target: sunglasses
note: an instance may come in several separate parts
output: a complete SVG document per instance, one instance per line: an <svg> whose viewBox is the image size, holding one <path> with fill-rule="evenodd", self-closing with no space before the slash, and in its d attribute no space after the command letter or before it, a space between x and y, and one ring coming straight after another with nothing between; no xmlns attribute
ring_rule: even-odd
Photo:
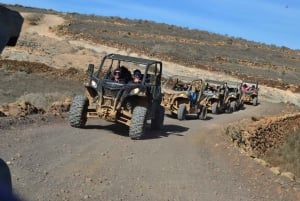
<svg viewBox="0 0 300 201"><path fill-rule="evenodd" d="M120 71L116 71L115 70L114 75L120 75L122 73Z"/></svg>
<svg viewBox="0 0 300 201"><path fill-rule="evenodd" d="M136 73L135 72L134 77L139 77L140 78L141 77L141 73Z"/></svg>

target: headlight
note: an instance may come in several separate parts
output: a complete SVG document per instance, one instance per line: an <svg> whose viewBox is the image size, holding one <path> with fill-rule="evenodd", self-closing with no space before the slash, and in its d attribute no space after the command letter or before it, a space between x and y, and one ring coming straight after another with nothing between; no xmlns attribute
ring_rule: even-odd
<svg viewBox="0 0 300 201"><path fill-rule="evenodd" d="M140 89L139 88L135 88L131 90L130 95L135 95L139 93L140 91Z"/></svg>
<svg viewBox="0 0 300 201"><path fill-rule="evenodd" d="M91 82L91 86L96 89L97 88L97 84L96 81L92 80Z"/></svg>

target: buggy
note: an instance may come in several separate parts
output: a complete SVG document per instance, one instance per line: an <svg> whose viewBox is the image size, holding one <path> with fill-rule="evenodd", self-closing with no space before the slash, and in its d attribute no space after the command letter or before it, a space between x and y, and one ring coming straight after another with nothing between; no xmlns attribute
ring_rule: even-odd
<svg viewBox="0 0 300 201"><path fill-rule="evenodd" d="M94 64L89 64L88 68L89 80L85 85L85 95L79 95L75 96L71 105L69 113L69 122L72 127L80 128L84 127L88 118L100 118L109 121L120 123L129 126L129 136L133 139L140 139L144 137L147 120L151 120L151 128L159 130L163 128L164 114L164 109L161 105L162 96L161 89L162 62L153 60L114 54L104 56L97 71L96 72ZM138 69L142 72L142 78L140 83L133 83L131 72ZM113 70L121 67L123 82L115 82L113 79Z"/></svg>
<svg viewBox="0 0 300 201"><path fill-rule="evenodd" d="M240 83L241 96L241 100L244 104L245 103L251 104L255 106L258 104L258 92L259 90L258 85L258 81L250 80L243 80L241 84Z"/></svg>
<svg viewBox="0 0 300 201"><path fill-rule="evenodd" d="M221 104L220 91L219 89L221 84L223 84L223 82L212 80L205 80L205 84L206 83L203 95L203 103L204 101L210 113L215 114L219 113L220 110L222 106Z"/></svg>
<svg viewBox="0 0 300 201"><path fill-rule="evenodd" d="M243 102L241 99L242 96L240 88L240 84L239 82L229 81L225 81L225 92L224 101L226 105L227 103L227 112L234 112L242 108L243 106Z"/></svg>
<svg viewBox="0 0 300 201"><path fill-rule="evenodd" d="M214 80L206 80L206 85L205 90L203 94L205 97L203 100L206 104L208 108L208 112L209 111L213 114L217 114L219 113L226 112L228 113L236 111L238 106L237 102L238 92L235 88L232 87L228 87L227 82Z"/></svg>
<svg viewBox="0 0 300 201"><path fill-rule="evenodd" d="M200 98L202 95L204 87L204 82L200 79L194 79L182 76L172 76L167 79L163 86L163 99L162 104L166 110L170 111L173 116L177 117L178 120L184 120L187 114L196 114L197 118L204 120L207 118L207 110L206 106L201 104L201 100Z"/></svg>

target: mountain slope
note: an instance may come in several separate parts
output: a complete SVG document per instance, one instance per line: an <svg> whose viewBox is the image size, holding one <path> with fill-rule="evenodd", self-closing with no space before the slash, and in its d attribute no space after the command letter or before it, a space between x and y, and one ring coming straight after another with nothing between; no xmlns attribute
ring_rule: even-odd
<svg viewBox="0 0 300 201"><path fill-rule="evenodd" d="M50 29L64 36L70 37L76 41L81 40L93 41L98 44L104 45L122 50L128 53L137 53L176 63L193 68L198 68L213 71L224 72L240 79L256 79L262 84L269 86L292 90L293 91L300 92L300 69L299 65L300 59L300 51L295 51L283 46L279 47L267 45L238 38L229 37L198 30L192 30L185 28L171 25L156 23L149 21L124 19L117 17L107 17L91 15L85 15L74 13L60 13L50 10L37 9L18 6L14 6L11 8L24 12L32 12L40 14L45 14L47 13L60 15L65 19L65 23L55 26L48 24Z"/></svg>

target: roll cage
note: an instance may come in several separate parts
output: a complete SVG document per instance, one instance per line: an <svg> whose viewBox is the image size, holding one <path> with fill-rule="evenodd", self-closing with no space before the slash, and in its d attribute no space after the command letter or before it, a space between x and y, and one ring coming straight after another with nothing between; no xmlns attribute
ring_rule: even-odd
<svg viewBox="0 0 300 201"><path fill-rule="evenodd" d="M144 75L141 82L142 85L154 85L161 85L162 63L161 61L152 60L148 59L134 57L117 54L109 54L104 57L101 62L98 70L95 75L97 78L102 79L110 79L114 64L115 64L116 61L118 63L114 66L120 67L122 63L126 62L131 63L133 63L139 66L139 68L143 70L143 75ZM106 62L110 62L109 67L105 73L104 71L104 65Z"/></svg>

